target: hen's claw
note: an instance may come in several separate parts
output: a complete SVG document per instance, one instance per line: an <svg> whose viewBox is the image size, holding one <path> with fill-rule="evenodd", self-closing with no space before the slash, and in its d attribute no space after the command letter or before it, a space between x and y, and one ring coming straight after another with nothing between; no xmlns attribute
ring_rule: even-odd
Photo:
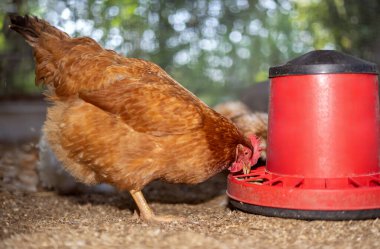
<svg viewBox="0 0 380 249"><path fill-rule="evenodd" d="M186 220L185 218L181 217L174 216L170 215L159 216L153 215L154 216L146 217L141 217L143 220L149 223L153 223L158 222L156 223L169 222L182 222Z"/></svg>

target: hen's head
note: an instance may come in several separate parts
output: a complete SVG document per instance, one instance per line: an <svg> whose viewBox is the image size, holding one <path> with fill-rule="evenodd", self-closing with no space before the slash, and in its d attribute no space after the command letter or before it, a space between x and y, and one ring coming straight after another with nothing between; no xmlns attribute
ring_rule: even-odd
<svg viewBox="0 0 380 249"><path fill-rule="evenodd" d="M253 135L250 135L249 137L252 147L252 149L240 144L237 145L236 150L235 160L231 167L229 169L232 173L241 171L242 169L244 174L245 174L249 173L251 166L255 165L257 162L260 156L261 150L260 143L260 139Z"/></svg>

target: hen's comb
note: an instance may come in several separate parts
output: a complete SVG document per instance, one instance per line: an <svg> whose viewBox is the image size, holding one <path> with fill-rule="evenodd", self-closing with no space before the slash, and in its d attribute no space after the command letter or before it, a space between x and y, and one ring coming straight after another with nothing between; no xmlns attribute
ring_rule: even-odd
<svg viewBox="0 0 380 249"><path fill-rule="evenodd" d="M252 134L247 137L250 139L251 144L253 148L253 152L252 156L250 160L251 165L255 165L260 157L262 149L261 145L260 147L261 142L260 138Z"/></svg>

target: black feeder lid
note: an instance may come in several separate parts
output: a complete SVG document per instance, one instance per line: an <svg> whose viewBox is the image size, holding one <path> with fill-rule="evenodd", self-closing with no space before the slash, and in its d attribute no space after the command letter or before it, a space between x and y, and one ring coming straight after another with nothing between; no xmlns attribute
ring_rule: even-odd
<svg viewBox="0 0 380 249"><path fill-rule="evenodd" d="M290 61L283 65L272 67L269 70L269 78L281 76L294 75L323 74L353 73L364 74L379 74L378 69L376 64L364 60L333 50L316 50L305 54Z"/></svg>

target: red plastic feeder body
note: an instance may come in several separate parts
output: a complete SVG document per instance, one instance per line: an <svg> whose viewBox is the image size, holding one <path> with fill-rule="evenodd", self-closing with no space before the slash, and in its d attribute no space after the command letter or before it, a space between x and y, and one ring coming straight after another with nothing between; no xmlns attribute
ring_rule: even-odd
<svg viewBox="0 0 380 249"><path fill-rule="evenodd" d="M378 71L376 65L354 57L334 51L322 50L310 52L283 65L270 68L269 75L271 79L270 91L267 165L252 169L249 175L229 174L227 193L233 206L248 212L272 216L306 219L326 219L330 220L363 219L380 217L380 151L379 120Z"/></svg>

